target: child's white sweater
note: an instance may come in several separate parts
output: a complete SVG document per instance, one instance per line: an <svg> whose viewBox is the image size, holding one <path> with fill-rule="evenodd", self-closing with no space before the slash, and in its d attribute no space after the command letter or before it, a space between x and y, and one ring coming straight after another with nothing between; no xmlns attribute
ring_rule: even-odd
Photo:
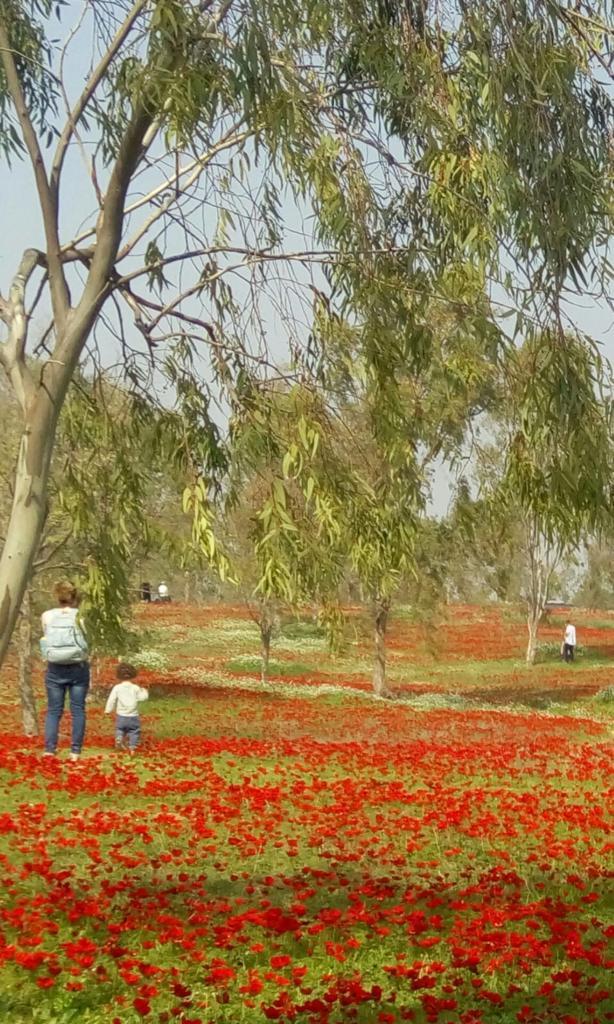
<svg viewBox="0 0 614 1024"><path fill-rule="evenodd" d="M148 693L147 689L141 687L130 681L124 681L115 685L111 691L105 709L105 713L110 713L117 709L117 715L121 717L134 717L139 715L138 703L148 699Z"/></svg>

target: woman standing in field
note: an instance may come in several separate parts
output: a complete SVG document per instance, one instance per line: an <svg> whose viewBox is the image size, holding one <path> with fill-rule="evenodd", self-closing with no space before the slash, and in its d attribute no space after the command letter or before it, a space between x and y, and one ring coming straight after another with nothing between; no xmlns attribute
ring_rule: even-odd
<svg viewBox="0 0 614 1024"><path fill-rule="evenodd" d="M64 582L56 585L57 606L44 612L42 616L43 637L41 641L41 652L47 663L45 679L47 695L47 708L44 739L46 756L51 756L56 754L60 722L63 715L67 692L69 696L72 730L70 759L75 761L79 758L84 740L86 720L85 705L90 679L87 644L78 619L78 595L73 583Z"/></svg>

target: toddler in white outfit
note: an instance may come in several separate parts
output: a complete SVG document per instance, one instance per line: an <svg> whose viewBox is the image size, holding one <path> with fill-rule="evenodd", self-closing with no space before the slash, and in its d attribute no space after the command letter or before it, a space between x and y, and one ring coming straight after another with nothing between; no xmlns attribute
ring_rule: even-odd
<svg viewBox="0 0 614 1024"><path fill-rule="evenodd" d="M136 667L122 661L117 667L116 674L118 682L112 689L105 708L105 713L109 714L116 711L115 736L115 744L118 749L124 749L127 742L130 753L134 754L139 744L141 733L139 707L139 703L148 699L148 691L134 682L138 674Z"/></svg>

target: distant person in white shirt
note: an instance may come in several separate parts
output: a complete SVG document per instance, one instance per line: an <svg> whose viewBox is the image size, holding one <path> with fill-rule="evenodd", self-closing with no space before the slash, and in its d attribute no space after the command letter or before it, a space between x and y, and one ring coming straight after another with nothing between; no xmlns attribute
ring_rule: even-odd
<svg viewBox="0 0 614 1024"><path fill-rule="evenodd" d="M137 670L133 665L122 662L117 665L116 675L118 682L111 691L105 709L105 713L110 714L116 711L115 742L117 749L125 749L126 741L130 754L134 754L139 744L141 733L140 716L138 707L139 703L148 699L148 690L136 684L135 680L138 674Z"/></svg>
<svg viewBox="0 0 614 1024"><path fill-rule="evenodd" d="M563 655L565 662L571 662L574 660L576 647L576 628L568 619L565 629L563 647Z"/></svg>
<svg viewBox="0 0 614 1024"><path fill-rule="evenodd" d="M166 602L170 601L169 589L166 583L163 580L158 587L158 600L161 602Z"/></svg>

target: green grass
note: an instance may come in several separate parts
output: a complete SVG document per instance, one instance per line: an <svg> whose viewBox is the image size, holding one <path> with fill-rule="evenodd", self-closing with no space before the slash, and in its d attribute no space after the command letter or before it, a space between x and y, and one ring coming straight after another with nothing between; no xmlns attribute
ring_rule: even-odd
<svg viewBox="0 0 614 1024"><path fill-rule="evenodd" d="M280 661L273 658L269 660L269 675L287 678L304 676L312 674L316 671L313 666L305 663L292 661ZM229 660L225 665L226 671L237 673L260 673L262 665L261 657L240 657Z"/></svg>
<svg viewBox="0 0 614 1024"><path fill-rule="evenodd" d="M310 621L293 620L282 624L280 632L283 637L289 639L297 639L312 638L321 640L326 638L326 631L317 623Z"/></svg>

